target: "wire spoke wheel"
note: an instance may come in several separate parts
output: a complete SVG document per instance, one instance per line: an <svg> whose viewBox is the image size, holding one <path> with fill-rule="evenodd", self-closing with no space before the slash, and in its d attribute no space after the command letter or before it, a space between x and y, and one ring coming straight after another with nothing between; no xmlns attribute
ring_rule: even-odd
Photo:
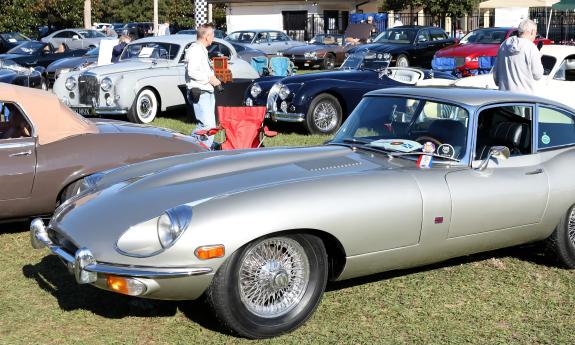
<svg viewBox="0 0 575 345"><path fill-rule="evenodd" d="M573 208L572 208L567 221L567 229L569 240L570 240L571 244L575 246L575 207Z"/></svg>
<svg viewBox="0 0 575 345"><path fill-rule="evenodd" d="M241 301L250 312L260 317L267 318L274 318L286 314L299 304L307 288L310 277L310 264L304 249L297 241L289 238L271 238L262 241L252 248L246 254L240 265L238 282Z"/></svg>
<svg viewBox="0 0 575 345"><path fill-rule="evenodd" d="M337 124L338 120L337 115L337 111L334 105L330 101L325 101L318 104L314 110L313 115L313 119L315 124L317 128L324 132L328 132L334 129Z"/></svg>

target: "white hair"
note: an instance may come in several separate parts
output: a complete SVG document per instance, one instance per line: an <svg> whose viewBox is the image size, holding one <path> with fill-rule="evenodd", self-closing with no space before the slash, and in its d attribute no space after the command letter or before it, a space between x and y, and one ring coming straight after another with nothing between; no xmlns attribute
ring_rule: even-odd
<svg viewBox="0 0 575 345"><path fill-rule="evenodd" d="M529 19L523 19L518 26L518 32L520 36L524 34L525 33L527 33L537 29L537 26L534 21L533 21Z"/></svg>

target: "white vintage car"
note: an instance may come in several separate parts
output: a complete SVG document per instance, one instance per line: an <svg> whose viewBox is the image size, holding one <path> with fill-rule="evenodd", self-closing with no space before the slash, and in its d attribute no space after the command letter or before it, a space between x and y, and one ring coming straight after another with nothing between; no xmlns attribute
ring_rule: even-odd
<svg viewBox="0 0 575 345"><path fill-rule="evenodd" d="M575 46L551 45L544 45L541 50L544 69L544 77L535 83L535 87L536 95L550 99L567 105L575 109L575 97L573 97L573 91L575 87ZM498 88L495 84L492 73L463 78L454 81L438 80L430 79L419 82L418 85L437 85L441 84L447 86L474 87L494 89Z"/></svg>
<svg viewBox="0 0 575 345"><path fill-rule="evenodd" d="M83 71L76 71L63 74L54 82L53 92L66 104L81 115L127 115L130 121L137 123L149 123L162 111L185 105L184 95L179 88L185 84L185 51L197 38L192 35L170 35L172 36L151 37L134 41L125 48L118 63L100 66ZM210 56L227 56L229 60L228 64L234 80L252 80L259 77L257 71L247 62L239 58L233 46L224 40L215 39L213 44L209 48Z"/></svg>

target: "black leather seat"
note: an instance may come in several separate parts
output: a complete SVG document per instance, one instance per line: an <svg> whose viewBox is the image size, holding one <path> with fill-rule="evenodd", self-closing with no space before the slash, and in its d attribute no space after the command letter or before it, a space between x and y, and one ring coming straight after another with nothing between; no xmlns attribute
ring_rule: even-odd
<svg viewBox="0 0 575 345"><path fill-rule="evenodd" d="M467 135L467 130L465 126L460 122L456 120L446 119L441 120L436 120L431 123L428 130L428 135L433 138L436 139L442 143L450 144L455 148L459 148L464 147Z"/></svg>
<svg viewBox="0 0 575 345"><path fill-rule="evenodd" d="M489 131L489 139L480 146L478 145L476 153L476 159L484 159L487 157L490 147L497 146L505 146L509 148L512 156L515 156L529 153L530 145L530 128L528 124L516 122L499 122Z"/></svg>

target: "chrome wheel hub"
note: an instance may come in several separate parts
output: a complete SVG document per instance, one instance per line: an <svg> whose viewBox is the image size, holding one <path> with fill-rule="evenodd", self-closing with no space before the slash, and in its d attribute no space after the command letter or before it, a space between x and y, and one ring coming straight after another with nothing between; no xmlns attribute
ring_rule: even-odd
<svg viewBox="0 0 575 345"><path fill-rule="evenodd" d="M287 238L271 238L261 242L247 252L240 266L239 275L239 291L242 303L252 313L258 316L268 318L278 317L285 314L294 308L302 299L309 282L309 262L304 249L297 241Z"/></svg>
<svg viewBox="0 0 575 345"><path fill-rule="evenodd" d="M569 239L574 246L575 244L575 206L573 209L572 207L568 220L567 227L568 235Z"/></svg>
<svg viewBox="0 0 575 345"><path fill-rule="evenodd" d="M334 105L330 102L321 102L315 107L313 114L313 119L315 126L323 132L327 132L333 130L337 124L337 111Z"/></svg>
<svg viewBox="0 0 575 345"><path fill-rule="evenodd" d="M139 106L139 112L142 118L147 118L151 115L153 107L152 101L147 97L143 97L140 99Z"/></svg>

